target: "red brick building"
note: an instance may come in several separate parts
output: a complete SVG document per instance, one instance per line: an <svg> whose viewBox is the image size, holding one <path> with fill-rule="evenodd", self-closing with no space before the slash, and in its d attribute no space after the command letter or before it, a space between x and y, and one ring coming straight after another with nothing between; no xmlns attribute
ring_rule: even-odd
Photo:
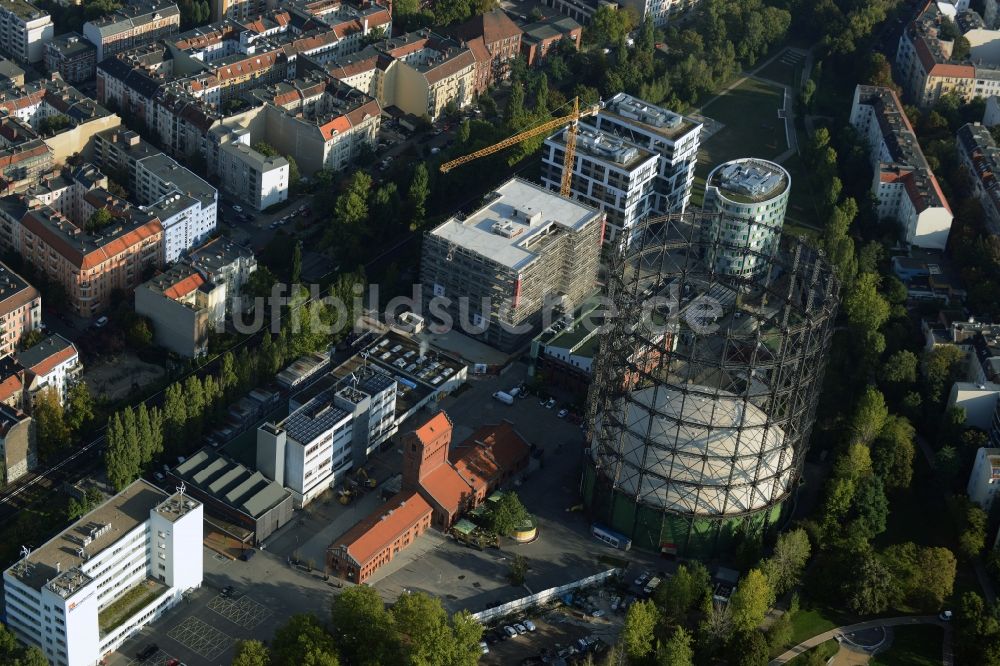
<svg viewBox="0 0 1000 666"><path fill-rule="evenodd" d="M521 42L521 51L529 66L539 66L550 51L556 47L561 40L568 40L579 50L582 34L582 27L574 19L564 16L558 16L543 19L537 22L524 26Z"/></svg>
<svg viewBox="0 0 1000 666"><path fill-rule="evenodd" d="M454 28L452 32L456 38L467 43L476 58L476 92L481 93L490 86L509 77L511 63L518 55L521 49L521 30L507 15L503 10L495 9L485 14L474 17Z"/></svg>
<svg viewBox="0 0 1000 666"><path fill-rule="evenodd" d="M376 570L392 560L396 554L432 525L443 531L449 529L461 514L479 505L488 495L527 467L531 448L509 422L484 426L459 445L451 447L453 425L442 410L402 440L404 451L402 490L333 543L327 550L327 566L330 571L357 584L365 583Z"/></svg>
<svg viewBox="0 0 1000 666"><path fill-rule="evenodd" d="M396 554L429 528L431 522L432 508L418 492L403 490L352 528L329 547L327 553L327 568L336 575L357 584L365 583L376 570L393 559Z"/></svg>

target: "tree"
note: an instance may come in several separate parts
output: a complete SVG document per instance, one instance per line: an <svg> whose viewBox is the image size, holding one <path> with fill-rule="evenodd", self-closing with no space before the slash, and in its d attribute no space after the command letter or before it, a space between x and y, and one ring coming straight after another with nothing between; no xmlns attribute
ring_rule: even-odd
<svg viewBox="0 0 1000 666"><path fill-rule="evenodd" d="M94 418L94 399L90 394L90 390L85 381L78 381L70 386L66 391L66 424L72 432L77 433L83 430Z"/></svg>
<svg viewBox="0 0 1000 666"><path fill-rule="evenodd" d="M955 345L941 345L935 347L925 355L923 368L926 387L926 395L932 401L937 402L941 400L944 390L960 378L965 358L963 352Z"/></svg>
<svg viewBox="0 0 1000 666"><path fill-rule="evenodd" d="M902 605L911 606L930 611L939 608L952 593L956 569L956 560L952 552L946 548L932 547L922 547L909 542L890 546L882 553L880 559L886 569L890 572L890 602L897 607ZM876 584L873 576L868 582L872 585ZM859 578L857 585L861 586L865 583Z"/></svg>
<svg viewBox="0 0 1000 666"><path fill-rule="evenodd" d="M139 459L136 451L130 443L122 417L122 413L116 413L109 420L106 432L105 465L108 480L117 491L121 491L137 478L139 471Z"/></svg>
<svg viewBox="0 0 1000 666"><path fill-rule="evenodd" d="M44 460L49 460L67 447L70 443L70 430L65 421L63 407L55 388L49 387L35 394L32 400L32 409L31 416L35 423L36 440L40 456Z"/></svg>
<svg viewBox="0 0 1000 666"><path fill-rule="evenodd" d="M628 608L621 634L621 643L630 660L637 661L643 659L653 651L655 637L654 631L659 621L659 612L652 601L636 601Z"/></svg>
<svg viewBox="0 0 1000 666"><path fill-rule="evenodd" d="M958 517L957 523L960 529L959 542L959 548L962 555L970 559L979 555L985 545L988 517L985 511L970 501L966 500L958 503L956 510Z"/></svg>
<svg viewBox="0 0 1000 666"><path fill-rule="evenodd" d="M164 443L168 450L173 451L179 450L185 440L185 428L188 418L187 404L180 383L173 383L168 386L165 392L163 415L164 429Z"/></svg>
<svg viewBox="0 0 1000 666"><path fill-rule="evenodd" d="M302 260L302 244L300 240L295 243L293 250L291 266L291 276L290 280L292 285L299 284L301 280Z"/></svg>
<svg viewBox="0 0 1000 666"><path fill-rule="evenodd" d="M900 350L891 355L881 367L881 377L883 381L895 384L911 384L916 381L919 362L918 358L913 352L906 350Z"/></svg>
<svg viewBox="0 0 1000 666"><path fill-rule="evenodd" d="M880 282L879 275L872 273L864 273L858 276L853 288L849 291L844 299L844 309L851 325L863 332L871 332L878 331L889 318L890 310L889 303L879 294L878 289Z"/></svg>
<svg viewBox="0 0 1000 666"><path fill-rule="evenodd" d="M793 628L791 620L792 612L783 612L778 616L766 630L766 636L769 647L772 652L780 652L782 647L792 640Z"/></svg>
<svg viewBox="0 0 1000 666"><path fill-rule="evenodd" d="M261 265L250 274L244 287L244 292L249 296L261 298L266 298L270 296L273 286L277 281L277 277L265 266Z"/></svg>
<svg viewBox="0 0 1000 666"><path fill-rule="evenodd" d="M848 529L852 531L854 536L866 541L871 539L885 531L889 512L889 506L880 477L869 475L857 481L855 494L854 494L851 514L853 519L848 525Z"/></svg>
<svg viewBox="0 0 1000 666"><path fill-rule="evenodd" d="M751 631L756 629L762 622L774 599L774 593L765 574L759 569L752 569L739 583L729 602L732 607L734 629L738 631Z"/></svg>
<svg viewBox="0 0 1000 666"><path fill-rule="evenodd" d="M368 586L356 586L345 589L341 595L334 597L331 614L331 623L340 655L346 663L352 664L376 666L394 661L399 649L392 618L386 609L384 603L376 590Z"/></svg>
<svg viewBox="0 0 1000 666"><path fill-rule="evenodd" d="M218 378L219 385L224 395L236 388L238 381L235 358L231 351L227 351L221 358L220 368Z"/></svg>
<svg viewBox="0 0 1000 666"><path fill-rule="evenodd" d="M654 594L655 602L669 622L682 624L686 621L691 610L698 607L711 594L710 576L704 565L699 562L689 562L679 566L675 575L662 582L657 588Z"/></svg>
<svg viewBox="0 0 1000 666"><path fill-rule="evenodd" d="M152 345L154 337L153 329L150 320L146 317L136 315L131 318L131 322L126 331L126 340L131 347L140 349L148 347Z"/></svg>
<svg viewBox="0 0 1000 666"><path fill-rule="evenodd" d="M205 407L203 384L200 378L192 373L184 382L183 391L186 409L185 435L189 441L196 441L200 439L202 433L203 419Z"/></svg>
<svg viewBox="0 0 1000 666"><path fill-rule="evenodd" d="M288 181L288 186L293 192L297 190L301 179L301 173L296 160L292 155L286 155L285 158L288 163L289 170Z"/></svg>
<svg viewBox="0 0 1000 666"><path fill-rule="evenodd" d="M414 169L413 175L410 186L407 193L407 200L410 208L411 216L411 230L415 230L423 224L426 214L426 200L429 194L429 176L425 163L419 162Z"/></svg>
<svg viewBox="0 0 1000 666"><path fill-rule="evenodd" d="M791 589L799 583L803 571L811 553L811 546L806 530L798 528L779 535L776 541L772 557L766 561L767 565L765 569L768 574L768 579L776 594L780 595Z"/></svg>
<svg viewBox="0 0 1000 666"><path fill-rule="evenodd" d="M22 350L30 348L40 343L46 336L41 330L33 329L24 333L19 341L18 345Z"/></svg>
<svg viewBox="0 0 1000 666"><path fill-rule="evenodd" d="M602 46L615 45L624 40L630 31L638 24L633 10L611 6L602 6L598 8L584 32L585 40L589 43Z"/></svg>
<svg viewBox="0 0 1000 666"><path fill-rule="evenodd" d="M148 464L152 460L153 454L152 447L154 443L154 439L149 411L144 403L140 403L136 415L136 423L138 435L138 459L141 466Z"/></svg>
<svg viewBox="0 0 1000 666"><path fill-rule="evenodd" d="M848 591L848 605L853 611L863 615L876 614L881 612L888 608L891 598L894 585L894 579L891 571L878 559L869 553L863 555L854 577L846 584Z"/></svg>
<svg viewBox="0 0 1000 666"><path fill-rule="evenodd" d="M865 390L860 399L851 421L851 425L854 441L869 445L882 430L888 418L889 414L883 395L876 388L869 386Z"/></svg>
<svg viewBox="0 0 1000 666"><path fill-rule="evenodd" d="M530 520L531 516L520 501L516 493L512 491L503 493L490 512L489 516L491 529L501 536L508 536L525 522Z"/></svg>
<svg viewBox="0 0 1000 666"><path fill-rule="evenodd" d="M340 663L336 655L336 648L333 639L311 614L297 614L292 616L286 624L278 628L272 641L272 662L277 666L296 666L300 665L319 666L336 666Z"/></svg>
<svg viewBox="0 0 1000 666"><path fill-rule="evenodd" d="M906 417L890 415L880 434L872 446L872 460L873 470L881 479L886 491L909 488L912 479L915 450L914 442L915 430Z"/></svg>
<svg viewBox="0 0 1000 666"><path fill-rule="evenodd" d="M253 144L252 149L260 153L266 157L276 157L280 156L279 151L269 143L262 141Z"/></svg>
<svg viewBox="0 0 1000 666"><path fill-rule="evenodd" d="M694 653L692 646L692 636L682 627L678 626L667 641L658 646L656 658L658 666L692 666Z"/></svg>
<svg viewBox="0 0 1000 666"><path fill-rule="evenodd" d="M233 661L231 666L270 666L271 660L271 656L268 649L264 644L257 640L248 640L240 642L237 646Z"/></svg>
<svg viewBox="0 0 1000 666"><path fill-rule="evenodd" d="M727 648L729 658L728 663L732 666L767 666L769 659L769 648L766 640L760 631L754 629L738 632L732 636Z"/></svg>
<svg viewBox="0 0 1000 666"><path fill-rule="evenodd" d="M527 560L521 554L514 554L510 562L510 568L508 576L512 585L519 586L524 584L528 569Z"/></svg>
<svg viewBox="0 0 1000 666"><path fill-rule="evenodd" d="M111 224L114 218L110 211L105 208L99 208L91 214L84 226L84 230L88 233L93 233Z"/></svg>
<svg viewBox="0 0 1000 666"><path fill-rule="evenodd" d="M473 666L482 655L478 645L483 629L470 625L468 614L459 614L449 619L438 598L419 592L402 595L390 609L401 643L404 662L414 664L454 664L458 666Z"/></svg>

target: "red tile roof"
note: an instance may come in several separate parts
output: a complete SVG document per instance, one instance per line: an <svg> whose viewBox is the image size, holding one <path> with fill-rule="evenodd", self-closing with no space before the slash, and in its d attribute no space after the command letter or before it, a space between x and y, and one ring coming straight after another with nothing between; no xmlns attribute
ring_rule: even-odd
<svg viewBox="0 0 1000 666"><path fill-rule="evenodd" d="M420 487L431 496L439 505L452 514L457 513L464 505L467 498L474 496L473 488L454 467L449 464L443 464L422 478Z"/></svg>
<svg viewBox="0 0 1000 666"><path fill-rule="evenodd" d="M73 357L78 355L77 349L72 345L59 350L27 369L36 376L42 377L47 375L57 366L68 361Z"/></svg>
<svg viewBox="0 0 1000 666"><path fill-rule="evenodd" d="M199 273L193 273L164 290L164 295L170 299L177 300L186 296L200 287L205 284L205 281Z"/></svg>
<svg viewBox="0 0 1000 666"><path fill-rule="evenodd" d="M5 403L16 394L22 391L23 387L20 377L16 373L4 379L0 383L0 401Z"/></svg>
<svg viewBox="0 0 1000 666"><path fill-rule="evenodd" d="M363 567L367 562L380 553L414 525L427 518L432 512L431 506L415 491L403 491L378 508L334 542L331 548L345 548L350 557Z"/></svg>
<svg viewBox="0 0 1000 666"><path fill-rule="evenodd" d="M426 445L432 442L447 431L450 434L453 429L453 425L450 419L444 411L439 411L434 416L421 426L413 431L414 433L421 442Z"/></svg>

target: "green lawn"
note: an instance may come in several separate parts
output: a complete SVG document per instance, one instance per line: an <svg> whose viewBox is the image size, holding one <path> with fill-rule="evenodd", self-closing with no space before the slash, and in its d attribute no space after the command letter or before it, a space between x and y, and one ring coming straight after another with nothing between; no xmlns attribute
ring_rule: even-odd
<svg viewBox="0 0 1000 666"><path fill-rule="evenodd" d="M781 84L794 86L798 84L803 65L805 60L805 56L792 52L784 52L764 67L755 72L755 76L768 79Z"/></svg>
<svg viewBox="0 0 1000 666"><path fill-rule="evenodd" d="M842 625L834 619L827 615L825 609L820 608L802 609L792 617L792 636L787 647L796 645L812 637Z"/></svg>
<svg viewBox="0 0 1000 666"><path fill-rule="evenodd" d="M869 666L936 666L940 664L942 659L942 631L939 627L925 626L907 626L893 628L893 642L888 650L873 657Z"/></svg>
<svg viewBox="0 0 1000 666"><path fill-rule="evenodd" d="M127 591L118 599L100 612L98 617L100 632L102 636L112 631L153 601L157 597L167 590L166 586L154 581L147 579Z"/></svg>
<svg viewBox="0 0 1000 666"><path fill-rule="evenodd" d="M821 656L824 662L834 656L839 650L839 645L835 639L830 639L816 647L797 656L788 662L788 666L800 666L806 663L809 655L814 652L818 652Z"/></svg>
<svg viewBox="0 0 1000 666"><path fill-rule="evenodd" d="M699 164L699 173L703 175L722 162L741 157L754 157L772 159L787 149L783 118L778 118L777 111L783 106L783 91L780 87L748 79L708 103L699 111L705 116L721 123L725 127L702 143Z"/></svg>

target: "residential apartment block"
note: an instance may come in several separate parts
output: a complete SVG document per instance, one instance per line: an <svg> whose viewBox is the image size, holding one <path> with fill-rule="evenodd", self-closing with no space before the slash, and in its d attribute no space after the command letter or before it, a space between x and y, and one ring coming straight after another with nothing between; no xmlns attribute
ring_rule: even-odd
<svg viewBox="0 0 1000 666"><path fill-rule="evenodd" d="M711 243L707 261L714 266L716 272L735 277L751 277L768 268L771 258L778 248L791 187L791 178L787 171L777 163L760 159L746 158L727 162L714 168L706 180L703 210L718 214L701 232Z"/></svg>
<svg viewBox="0 0 1000 666"><path fill-rule="evenodd" d="M907 25L900 38L895 58L895 68L899 74L906 97L922 108L931 107L943 94L954 93L967 102L977 97L986 98L1000 93L1000 52L995 48L1000 32L980 27L981 21L967 25L963 32L971 47L970 55L961 59L952 58L953 42L943 36L943 22L953 20L941 11L945 3L929 2L918 17Z"/></svg>
<svg viewBox="0 0 1000 666"><path fill-rule="evenodd" d="M45 66L50 73L58 72L65 81L72 84L90 81L95 77L97 60L97 51L95 45L78 33L72 32L55 37L46 45L45 56Z"/></svg>
<svg viewBox="0 0 1000 666"><path fill-rule="evenodd" d="M180 25L180 13L175 3L158 0L140 0L139 2L124 5L114 12L91 21L86 22L83 26L83 34L96 48L96 57L99 62L110 56L143 44L149 43L178 32Z"/></svg>
<svg viewBox="0 0 1000 666"><path fill-rule="evenodd" d="M203 572L203 505L180 491L171 495L140 479L78 520L54 538L35 549L23 551L21 559L4 572L5 625L23 642L40 647L50 663L68 666L93 666L119 647L144 626L156 620L182 600L184 592L201 587ZM107 620L115 602L140 588L145 603L116 627Z"/></svg>
<svg viewBox="0 0 1000 666"><path fill-rule="evenodd" d="M475 88L478 93L484 92L489 87L509 78L511 64L520 53L522 31L508 16L503 10L498 8L481 15L475 16L463 23L451 29L451 35L469 45L474 53L476 61L476 79Z"/></svg>
<svg viewBox="0 0 1000 666"><path fill-rule="evenodd" d="M606 210L609 228L605 236L605 242L628 242L634 224L650 215L684 212L690 199L702 125L673 112L647 103L624 93L619 93L605 103L596 114L581 121L572 184L573 195L578 201ZM565 151L565 129L547 139L543 151L542 183L556 192L561 188Z"/></svg>
<svg viewBox="0 0 1000 666"><path fill-rule="evenodd" d="M78 350L74 343L57 334L51 334L31 347L13 354L16 365L14 371L18 373L22 381L22 390L28 393L27 400L21 399L26 408L30 406L34 396L43 390L53 390L60 403L65 404L69 387L76 382L83 370Z"/></svg>
<svg viewBox="0 0 1000 666"><path fill-rule="evenodd" d="M37 289L3 263L0 263L0 357L8 356L16 350L25 334L29 332L39 330L42 322L41 311L41 296Z"/></svg>
<svg viewBox="0 0 1000 666"><path fill-rule="evenodd" d="M654 202L653 189L658 170L658 155L614 135L604 133L581 120L578 124L571 191L574 199L605 212L607 217L607 228L603 241L614 244L630 242L633 228L652 212ZM541 182L552 191L560 190L564 166L568 129L563 129L546 139L543 150Z"/></svg>
<svg viewBox="0 0 1000 666"><path fill-rule="evenodd" d="M605 219L604 213L515 177L503 184L488 196L486 205L466 216L455 216L425 234L421 265L424 310L435 315L445 311L462 331L498 348L512 350L528 340L542 322L544 310L571 311L591 293L597 273Z"/></svg>
<svg viewBox="0 0 1000 666"><path fill-rule="evenodd" d="M633 10L639 18L640 23L647 18L651 19L655 27L664 27L671 21L683 16L698 4L700 0L625 0L621 6Z"/></svg>
<svg viewBox="0 0 1000 666"><path fill-rule="evenodd" d="M20 63L38 63L43 59L46 44L54 37L54 25L48 13L25 0L6 0L0 4L0 48Z"/></svg>
<svg viewBox="0 0 1000 666"><path fill-rule="evenodd" d="M245 129L233 129L223 126L214 131L221 131L220 144L217 155L216 171L219 177L220 187L236 201L244 202L258 211L287 200L289 185L289 164L286 158L279 156L266 156L252 148L249 141L250 131Z"/></svg>
<svg viewBox="0 0 1000 666"><path fill-rule="evenodd" d="M192 358L207 353L209 335L224 323L226 311L226 284L216 284L208 280L193 267L179 263L135 288L135 313L149 318L153 326L155 343L185 358Z"/></svg>
<svg viewBox="0 0 1000 666"><path fill-rule="evenodd" d="M217 227L218 191L204 180L163 153L144 142L137 133L122 127L97 133L88 148L96 164L109 173L114 173L126 180L125 184L142 210L158 218L163 230L163 262L170 263L176 261L189 250L205 242Z"/></svg>
<svg viewBox="0 0 1000 666"><path fill-rule="evenodd" d="M887 88L858 85L855 90L850 121L865 143L875 173L872 190L878 201L878 217L893 219L899 224L906 242L921 248L942 250L946 247L953 217L950 207L942 192L938 182L923 154L914 131L895 92Z"/></svg>
<svg viewBox="0 0 1000 666"><path fill-rule="evenodd" d="M257 260L253 251L249 248L238 244L224 237L219 237L191 250L184 261L196 269L207 279L216 284L225 284L228 308L233 308L233 299L241 295L250 276L257 268Z"/></svg>
<svg viewBox="0 0 1000 666"><path fill-rule="evenodd" d="M29 210L20 221L16 234L17 249L27 262L44 271L49 279L61 285L66 292L72 312L80 317L93 317L111 306L110 298L113 291L122 290L129 292L142 282L143 274L163 266L163 229L158 219L137 209L102 190L94 190L85 195L87 217L73 221L46 205ZM94 209L111 206L114 222L107 228L97 231L85 231L85 222Z"/></svg>
<svg viewBox="0 0 1000 666"><path fill-rule="evenodd" d="M0 488L15 481L37 467L37 447L35 423L32 418L19 409L0 403Z"/></svg>
<svg viewBox="0 0 1000 666"><path fill-rule="evenodd" d="M436 121L449 105L461 109L470 104L476 91L477 60L471 48L455 40L438 35L428 30L421 30L378 42L353 55L335 59L327 64L326 71L335 78L377 99L382 107L395 106L406 113Z"/></svg>
<svg viewBox="0 0 1000 666"><path fill-rule="evenodd" d="M977 123L962 125L957 134L956 146L959 160L969 180L975 195L982 207L986 223L992 234L1000 236L1000 183L996 177L1000 167L1000 150L988 129Z"/></svg>

